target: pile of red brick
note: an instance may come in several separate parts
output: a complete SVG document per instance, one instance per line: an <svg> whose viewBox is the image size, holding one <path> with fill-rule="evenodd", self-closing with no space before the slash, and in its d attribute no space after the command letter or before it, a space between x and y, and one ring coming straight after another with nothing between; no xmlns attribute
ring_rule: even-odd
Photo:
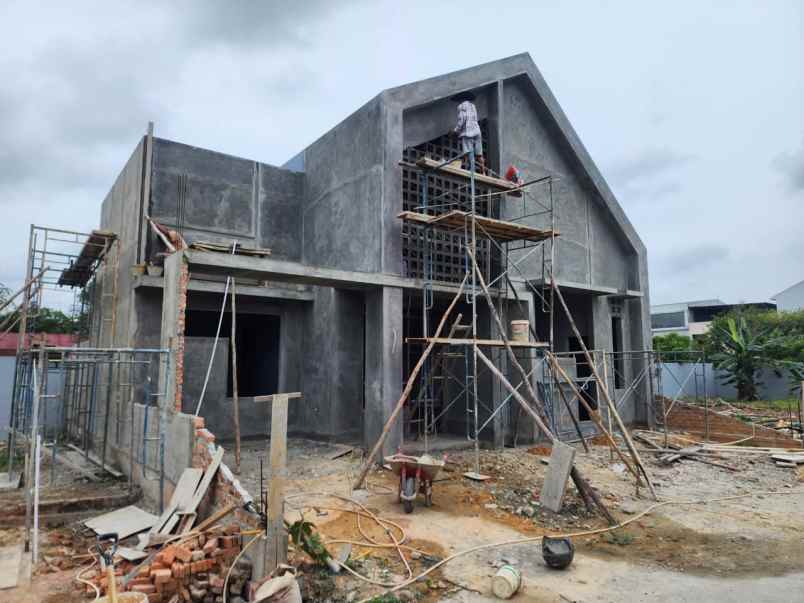
<svg viewBox="0 0 804 603"><path fill-rule="evenodd" d="M124 590L122 586L122 576L128 574L137 564L126 562L119 563L116 568L118 579L118 591L132 591L147 594L149 603L201 602L216 603L222 600L224 581L230 567L241 550L242 542L239 525L233 524L228 526L217 526L187 540L167 545L129 581ZM242 558L229 576L229 593L238 597L251 573L250 563ZM104 593L107 585L105 573L99 571L93 581Z"/></svg>

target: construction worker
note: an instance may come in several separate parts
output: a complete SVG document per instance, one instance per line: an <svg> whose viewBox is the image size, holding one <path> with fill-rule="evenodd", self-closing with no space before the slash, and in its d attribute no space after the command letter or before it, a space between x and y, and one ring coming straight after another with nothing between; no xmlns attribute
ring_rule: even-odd
<svg viewBox="0 0 804 603"><path fill-rule="evenodd" d="M458 111L458 120L454 130L461 142L462 153L467 153L474 148L475 159L476 164L479 168L479 173L484 173L484 163L481 132L477 117L477 112L474 102L475 96L471 91L457 96L453 99L459 102L457 109ZM468 160L464 165L468 165Z"/></svg>

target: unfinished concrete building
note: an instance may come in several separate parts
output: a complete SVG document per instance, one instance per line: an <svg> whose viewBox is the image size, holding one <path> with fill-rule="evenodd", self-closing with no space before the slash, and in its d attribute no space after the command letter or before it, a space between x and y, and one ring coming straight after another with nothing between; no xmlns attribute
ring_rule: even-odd
<svg viewBox="0 0 804 603"><path fill-rule="evenodd" d="M474 92L488 168L498 175L514 164L530 185L525 195L508 194L498 178L478 179L476 214L545 231L537 246L491 236L477 240L477 258L493 291L494 303L505 322L527 319L534 340L560 355L568 375L587 392L587 402L596 407L595 383L566 315L556 309L548 285L554 273L585 346L595 351L626 422L650 422L647 385L644 351L650 348L647 260L644 246L527 53L383 91L279 168L145 134L103 202L99 228L115 235L117 265L106 262L95 277L106 294L95 296L91 344L100 347L170 350L169 360L150 370L147 395L142 393L146 376L137 378L138 398L143 404L125 425L147 441L143 418L150 403L164 408L169 481L191 456L192 429L179 422L198 412L220 441L233 437L233 385L237 383L242 438L269 433L269 408L253 397L279 392L301 391L304 397L290 405L289 434L372 445L383 428L418 357L466 271L464 229L440 229L399 217L404 211L435 216L451 210L470 210L466 178L457 170L423 169L460 154L458 139L453 136L457 93ZM473 439L476 427L485 446L532 442L538 435L487 372L473 374L460 347L445 346L440 360L434 360L425 377L435 386L420 385L384 447L389 451L426 437L445 446ZM518 351L547 405L556 433L573 440L572 418L587 432L595 430L583 406L562 404L539 361L538 345ZM107 437L102 445L123 467L134 466L127 438ZM477 338L498 339L487 306L477 305ZM172 252L148 220L179 234L188 247ZM107 402L107 421L119 426L125 404ZM236 283L236 332L231 329L230 278ZM503 349L489 351L505 374L511 373ZM476 382L480 406L468 399L467 382ZM465 317L469 314L468 296L456 308Z"/></svg>

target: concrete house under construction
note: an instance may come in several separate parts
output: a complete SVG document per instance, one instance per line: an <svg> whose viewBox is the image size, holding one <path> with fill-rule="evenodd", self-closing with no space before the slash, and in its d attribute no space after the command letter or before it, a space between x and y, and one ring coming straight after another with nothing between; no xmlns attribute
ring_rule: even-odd
<svg viewBox="0 0 804 603"><path fill-rule="evenodd" d="M528 334L515 336L517 354L544 403L557 434L572 440L577 430L594 431L587 409L545 367L542 350L552 350L591 406L597 407L597 385L581 348L591 350L625 421L651 422L647 385L636 377L645 371L644 351L650 348L647 258L643 244L528 54L523 54L383 91L280 167L144 135L103 202L99 232L113 235L118 255L99 268L92 322L91 344L100 348L171 350L166 361L135 385L140 400L168 408L167 449L179 445L169 417L199 413L219 440L233 437L233 387L238 387L241 437L264 436L269 430L269 407L252 398L277 392L302 392L303 397L289 406L289 434L372 445L376 441L420 355L467 272L468 214L477 215L476 258L490 293L467 287L441 335L445 340L427 362L385 446L453 444L478 438L487 446L531 442L538 434L484 366L474 367L464 341L482 340L488 355L513 384L518 383L488 307L491 301L507 330L527 323ZM468 177L468 171L452 160L461 153L452 129L456 118L455 94L474 93L489 173ZM125 402L107 400L106 420L119 427ZM172 251L155 225L178 234L187 247ZM522 188L498 177L513 164L526 184ZM549 284L552 273L570 312L562 311ZM102 450L128 440L113 434L103 439ZM231 324L231 278L236 292L235 330ZM143 408L127 424L141 430ZM135 268L148 264L164 267L163 274ZM474 306L475 335L466 334Z"/></svg>

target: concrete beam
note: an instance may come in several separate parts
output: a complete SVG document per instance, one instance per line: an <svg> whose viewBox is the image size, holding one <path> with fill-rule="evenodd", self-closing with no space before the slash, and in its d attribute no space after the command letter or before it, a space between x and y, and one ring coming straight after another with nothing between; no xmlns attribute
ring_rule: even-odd
<svg viewBox="0 0 804 603"><path fill-rule="evenodd" d="M237 283L237 296L245 296L304 301L314 301L313 291L270 286L261 286L245 285ZM225 287L225 281L208 281L192 278L192 273L187 291L209 292L223 294ZM134 281L133 288L144 287L163 289L164 285L164 277L145 275L140 275Z"/></svg>
<svg viewBox="0 0 804 603"><path fill-rule="evenodd" d="M362 272L310 266L296 262L275 259L267 257L256 257L218 253L194 250L187 250L183 252L191 269L195 268L211 274L231 275L253 279L355 289L372 289L380 287L390 287L403 289L422 290L423 280L400 277L392 274ZM441 284L433 284L434 292L450 293L454 294L457 290L457 286ZM508 298L513 299L513 294L509 293Z"/></svg>

